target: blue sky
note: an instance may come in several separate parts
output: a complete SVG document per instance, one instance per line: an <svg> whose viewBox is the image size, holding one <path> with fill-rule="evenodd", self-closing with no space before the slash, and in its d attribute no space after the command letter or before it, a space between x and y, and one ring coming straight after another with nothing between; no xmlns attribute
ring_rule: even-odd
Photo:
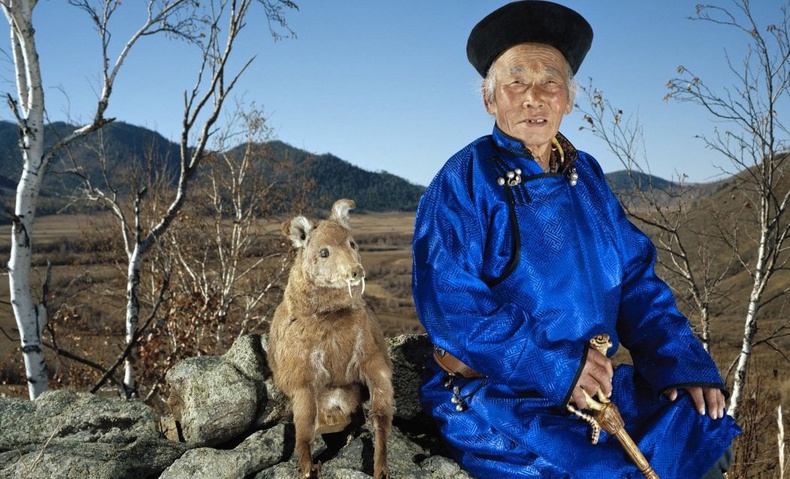
<svg viewBox="0 0 790 479"><path fill-rule="evenodd" d="M237 60L258 56L235 90L238 98L264 107L277 139L314 153L331 153L368 171L386 171L426 186L445 160L469 142L492 131L492 118L484 111L479 93L479 77L465 58L466 37L476 22L506 1L458 0L345 0L339 1L297 0L300 10L288 12L288 21L298 38L273 42L264 22L248 22ZM663 100L667 81L676 75L676 67L682 64L713 85L733 83L724 55L741 60L746 39L732 29L686 19L694 13L697 1L559 0L587 18L596 33L592 48L576 78L584 86L591 80L616 106L638 116L644 130L646 155L652 172L667 179L683 173L696 182L715 180L725 162L694 136L710 133L715 125L698 106ZM96 106L99 72L98 37L83 13L60 0L40 0L34 15L48 112L51 120L86 120ZM147 39L130 56L116 84L107 116L156 130L175 142L179 138L184 90L194 85L196 51L174 41ZM593 154L608 173L623 168L602 143L587 132L579 131L581 116L577 110L565 118L561 129L577 147ZM117 54L132 28L144 19L143 1L124 1L118 13L111 49ZM787 0L752 0L752 10L764 26ZM13 66L6 55L0 55L0 91L13 93ZM732 0L713 0L715 4L734 9ZM0 38L8 39L7 22L1 22ZM14 121L7 109L0 109L1 120ZM0 46L4 54L9 48L5 39Z"/></svg>

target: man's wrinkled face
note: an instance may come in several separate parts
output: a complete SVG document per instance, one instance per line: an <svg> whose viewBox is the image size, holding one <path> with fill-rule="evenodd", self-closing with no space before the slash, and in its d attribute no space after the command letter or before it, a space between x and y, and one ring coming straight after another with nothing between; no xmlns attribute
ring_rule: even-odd
<svg viewBox="0 0 790 479"><path fill-rule="evenodd" d="M495 88L493 98L486 96L485 105L489 113L495 116L498 127L507 134L519 140L530 149L536 158L547 161L551 150L551 140L556 136L564 115L570 113L572 106L570 95L569 74L567 62L559 51L553 47L543 44L526 43L511 47L499 56L492 66L495 77Z"/></svg>

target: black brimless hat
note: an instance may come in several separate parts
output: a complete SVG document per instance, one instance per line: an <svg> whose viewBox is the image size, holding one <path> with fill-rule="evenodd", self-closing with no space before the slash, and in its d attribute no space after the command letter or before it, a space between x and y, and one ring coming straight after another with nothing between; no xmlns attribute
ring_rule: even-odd
<svg viewBox="0 0 790 479"><path fill-rule="evenodd" d="M523 43L536 43L547 44L559 50L568 62L575 75L591 45L593 37L592 27L579 13L564 6L549 1L521 0L504 5L481 20L471 31L467 44L467 56L470 62L481 75L485 77L491 65L500 54L512 46Z"/></svg>

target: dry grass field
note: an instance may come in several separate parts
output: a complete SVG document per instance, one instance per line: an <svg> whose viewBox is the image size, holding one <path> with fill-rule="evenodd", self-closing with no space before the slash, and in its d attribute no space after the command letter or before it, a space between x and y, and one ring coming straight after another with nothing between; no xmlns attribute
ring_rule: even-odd
<svg viewBox="0 0 790 479"><path fill-rule="evenodd" d="M125 296L125 258L109 258L107 251L91 251L94 236L103 234L114 225L100 216L42 216L36 220L34 235L35 240L34 269L30 282L40 286L46 273L46 261L52 261L50 290L63 293L63 297L48 298L48 312L51 316L68 306L75 331L61 329L59 345L65 349L68 343L76 352L89 351L95 355L93 345L99 344L108 345L101 354L108 363L120 350L123 336ZM410 245L414 213L358 213L351 216L351 226L363 253L363 265L367 272L366 297L379 316L386 334L395 335L407 332L422 332L411 298L411 260ZM21 373L18 334L9 299L9 285L5 271L0 284L0 384L18 382ZM265 238L279 237L279 221L268 222L257 234ZM23 385L0 386L0 394L27 394ZM7 264L11 235L3 235L0 239L0 250ZM288 251L288 244L282 241L280 254ZM265 332L265 325L261 325L255 332Z"/></svg>
<svg viewBox="0 0 790 479"><path fill-rule="evenodd" d="M44 277L47 259L52 262L51 296L48 300L50 317L57 316L59 346L78 354L90 355L95 361L108 365L119 353L123 345L125 260L95 246L102 244L96 237L112 235L103 219L92 216L50 216L37 219L35 233L36 249L33 282L40 283ZM411 242L414 213L351 213L351 226L362 253L363 263L368 275L365 294L389 336L423 331L415 312L411 292ZM785 330L784 336L757 346L754 350L746 401L742 410L743 435L736 449L736 457L745 458L736 464L730 478L778 478L776 432L776 409L781 403L786 411L790 409L790 337ZM16 325L9 302L8 280L4 275L0 282L0 395L26 396ZM736 294L733 306L725 309L713 322L712 353L726 377L741 347L745 308ZM48 363L58 381L52 387L68 386L73 377L67 373L75 364L49 351ZM760 337L787 322L785 307L764 310L767 315L761 320ZM279 222L271 222L255 233L262 238L279 238ZM0 254L7 263L10 238L6 233L0 237ZM80 377L77 387L87 388L97 376L88 374ZM273 241L268 244L279 244L281 258L289 249L285 241ZM263 333L268 323L263 321L248 330ZM616 359L628 361L626 352L620 352ZM790 430L790 414L785 414L786 430ZM233 325L223 325L229 332Z"/></svg>

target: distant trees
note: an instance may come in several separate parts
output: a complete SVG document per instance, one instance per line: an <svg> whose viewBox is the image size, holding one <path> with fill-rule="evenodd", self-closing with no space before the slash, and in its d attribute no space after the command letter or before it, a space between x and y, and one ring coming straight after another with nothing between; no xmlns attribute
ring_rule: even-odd
<svg viewBox="0 0 790 479"><path fill-rule="evenodd" d="M721 294L721 280L737 268L747 271L752 281L751 292L746 304L742 345L735 364L733 387L728 413L737 419L742 405L753 347L759 342L771 347L773 339L787 334L788 320L757 338L760 308L785 296L790 290L790 286L776 282L777 274L788 269L788 234L790 230L790 176L789 131L779 112L790 108L790 37L788 4L782 7L771 25L760 26L754 18L748 0L737 0L731 9L710 5L699 5L693 19L717 24L744 38L746 52L739 63L727 57L732 82L723 87L712 87L688 68L678 67L679 76L668 81L669 92L666 98L701 105L719 125L711 136L699 136L708 147L718 152L729 161L733 169L723 171L732 176L731 193L739 207L725 210L712 205L704 211L707 222L693 221L682 195L658 198L654 191L640 197L641 203L630 203L629 214L660 232L657 246L668 254L669 261L663 262L667 269L683 279L704 320L706 307L715 294ZM612 108L599 91L588 90L591 108L585 115L591 128L610 145L629 170L638 171L647 163L634 155L634 144L642 136L637 123L630 123L620 110ZM717 246L726 249L729 260L723 262L712 252ZM717 83L729 79L715 78ZM703 333L703 340L710 335Z"/></svg>
<svg viewBox="0 0 790 479"><path fill-rule="evenodd" d="M273 154L270 147L271 130L262 111L254 106L238 105L229 118L229 125L217 133L212 153L204 160L202 180L195 185L193 194L203 200L184 211L178 224L171 228L154 255L158 264L168 263L173 275L171 290L174 297L193 297L201 304L208 305L210 333L215 336L215 344L222 346L228 333L243 334L265 323L268 318L263 307L268 295L287 274L287 258L279 258L273 266L271 259L280 256L280 246L284 240L280 233L282 213L303 212L308 208L308 197L313 182L306 178L288 161ZM183 322L167 325L174 330L183 328ZM236 326L229 328L227 322L231 322Z"/></svg>
<svg viewBox="0 0 790 479"><path fill-rule="evenodd" d="M387 172L372 172L364 170L330 154L314 155L280 142L274 142L271 147L275 155L288 159L298 168L315 181L310 197L313 203L328 210L337 198L353 198L358 211L415 211L425 187L413 184Z"/></svg>
<svg viewBox="0 0 790 479"><path fill-rule="evenodd" d="M149 0L145 2L146 17L116 55L111 54L112 20L123 3L119 0L96 2L88 0L69 0L69 4L84 11L96 26L102 53L100 95L91 121L58 138L53 147L45 150L44 94L32 15L38 0L0 0L0 6L9 22L11 34L11 52L16 70L16 97L9 95L8 100L19 126L20 148L23 159L23 169L17 190L13 220L11 257L9 263L9 276L12 305L21 337L21 343L31 400L49 388L41 337L47 321L45 295L35 304L31 293L30 274L36 204L43 176L51 160L75 140L98 130L113 119L105 117L116 78L130 51L145 37L164 34L198 46L202 54L195 85L184 93L184 112L182 121L180 167L176 188L159 220L149 225L141 224L138 207L148 191L144 187L134 191L135 213L129 216L121 210L113 209L121 223L128 256L127 307L126 322L127 340L131 345L136 337L139 318L139 300L137 295L142 257L171 224L184 203L188 186L206 152L206 146L225 102L239 77L250 62L245 63L234 73L228 72L228 62L239 33L249 19L248 12L255 0L218 0L202 3L195 0ZM273 28L286 28L284 9L297 8L291 0L257 0L261 5L273 36L278 34ZM128 394L134 391L133 364L127 360L124 384ZM88 188L91 193L111 198L113 194Z"/></svg>

